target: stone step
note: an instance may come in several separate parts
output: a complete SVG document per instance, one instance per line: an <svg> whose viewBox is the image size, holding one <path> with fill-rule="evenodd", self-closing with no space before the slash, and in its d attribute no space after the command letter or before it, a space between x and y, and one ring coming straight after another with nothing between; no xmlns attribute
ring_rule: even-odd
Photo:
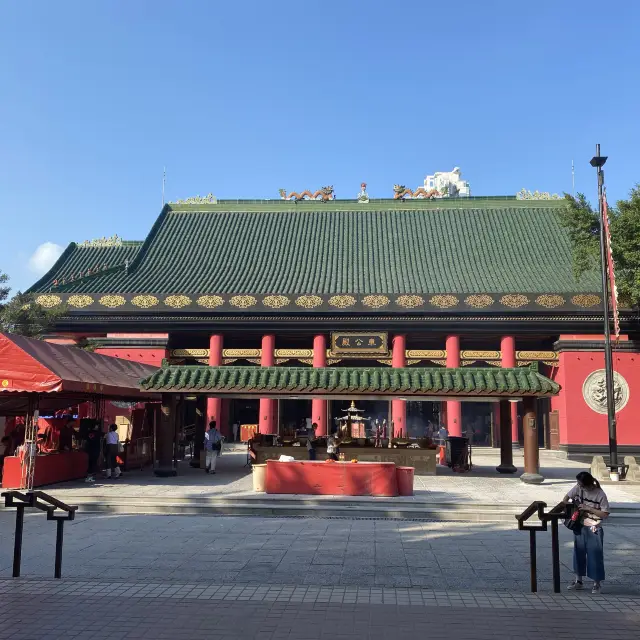
<svg viewBox="0 0 640 640"><path fill-rule="evenodd" d="M521 512L528 505L500 504L469 504L417 501L411 498L391 499L369 499L319 498L307 496L267 498L261 497L206 497L200 498L103 496L74 496L73 504L78 505L81 512L137 514L190 515L218 515L241 516L337 518L368 519L400 519L434 521L503 522L515 524L515 515ZM608 525L640 525L640 509L632 507L616 508L609 521Z"/></svg>

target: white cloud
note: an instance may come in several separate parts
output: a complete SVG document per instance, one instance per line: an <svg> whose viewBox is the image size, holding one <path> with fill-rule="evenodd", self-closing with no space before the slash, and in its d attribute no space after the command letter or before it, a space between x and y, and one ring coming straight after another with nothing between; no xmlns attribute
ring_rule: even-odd
<svg viewBox="0 0 640 640"><path fill-rule="evenodd" d="M29 259L28 264L30 271L40 276L45 274L54 264L63 252L63 247L51 242L46 242L37 247L35 251Z"/></svg>

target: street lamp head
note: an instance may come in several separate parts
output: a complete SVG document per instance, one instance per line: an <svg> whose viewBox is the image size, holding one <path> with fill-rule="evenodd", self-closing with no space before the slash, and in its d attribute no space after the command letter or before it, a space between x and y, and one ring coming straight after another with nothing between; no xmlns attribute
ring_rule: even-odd
<svg viewBox="0 0 640 640"><path fill-rule="evenodd" d="M605 164L607 160L607 156L605 156L595 155L590 161L591 166L595 168L601 168Z"/></svg>

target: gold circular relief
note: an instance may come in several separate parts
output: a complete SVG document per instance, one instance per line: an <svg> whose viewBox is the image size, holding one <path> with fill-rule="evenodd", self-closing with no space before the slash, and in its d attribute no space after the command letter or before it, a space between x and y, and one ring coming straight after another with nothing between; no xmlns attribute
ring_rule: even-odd
<svg viewBox="0 0 640 640"><path fill-rule="evenodd" d="M430 298L430 303L434 306L441 308L449 308L457 305L459 301L457 297L452 295L437 295Z"/></svg>
<svg viewBox="0 0 640 640"><path fill-rule="evenodd" d="M257 301L255 297L248 295L240 295L234 296L230 299L230 305L240 308L248 308L256 305Z"/></svg>
<svg viewBox="0 0 640 640"><path fill-rule="evenodd" d="M369 295L364 297L362 301L365 306L373 308L381 308L386 306L390 303L390 299L386 296L382 295Z"/></svg>
<svg viewBox="0 0 640 640"><path fill-rule="evenodd" d="M353 306L356 302L355 296L347 295L338 295L330 297L329 301L329 305L339 308L347 308Z"/></svg>
<svg viewBox="0 0 640 640"><path fill-rule="evenodd" d="M290 300L288 297L281 295L273 295L271 296L266 296L263 300L263 304L268 307L278 309L286 306L290 304Z"/></svg>
<svg viewBox="0 0 640 640"><path fill-rule="evenodd" d="M322 305L323 301L321 297L316 295L302 295L297 298L295 302L298 306L309 309L315 308Z"/></svg>
<svg viewBox="0 0 640 640"><path fill-rule="evenodd" d="M150 295L138 295L132 298L131 303L135 306L142 308L150 308L155 306L159 304L159 300L157 297Z"/></svg>
<svg viewBox="0 0 640 640"><path fill-rule="evenodd" d="M47 294L48 295L41 295L36 298L35 302L39 305L46 308L51 308L59 305L63 302L60 296Z"/></svg>
<svg viewBox="0 0 640 640"><path fill-rule="evenodd" d="M562 296L558 295L541 295L536 298L536 303L541 306L548 308L555 308L564 304L565 300Z"/></svg>
<svg viewBox="0 0 640 640"><path fill-rule="evenodd" d="M184 295L173 295L168 297L164 300L164 304L173 308L182 308L191 304L191 300L188 296Z"/></svg>
<svg viewBox="0 0 640 640"><path fill-rule="evenodd" d="M572 302L574 305L587 308L595 306L601 303L601 299L600 296L591 294L584 294L582 295L577 295L572 298Z"/></svg>
<svg viewBox="0 0 640 640"><path fill-rule="evenodd" d="M529 303L529 299L527 296L520 294L508 294L510 295L505 295L500 298L500 302L505 306L513 308L519 308Z"/></svg>
<svg viewBox="0 0 640 640"><path fill-rule="evenodd" d="M202 296L197 299L197 304L202 307L212 309L223 305L224 301L221 296L213 295L205 295L207 296Z"/></svg>
<svg viewBox="0 0 640 640"><path fill-rule="evenodd" d="M92 297L88 295L71 295L67 300L67 304L73 307L79 308L83 308L91 305L94 301Z"/></svg>
<svg viewBox="0 0 640 640"><path fill-rule="evenodd" d="M397 305L408 309L420 307L424 304L424 298L418 295L400 295L396 300Z"/></svg>
<svg viewBox="0 0 640 640"><path fill-rule="evenodd" d="M493 304L494 300L492 296L484 294L479 295L472 295L468 296L465 300L466 304L472 307L477 308L485 308Z"/></svg>
<svg viewBox="0 0 640 640"><path fill-rule="evenodd" d="M115 308L125 305L126 301L124 297L120 295L104 295L99 300L99 304L106 307L111 308Z"/></svg>

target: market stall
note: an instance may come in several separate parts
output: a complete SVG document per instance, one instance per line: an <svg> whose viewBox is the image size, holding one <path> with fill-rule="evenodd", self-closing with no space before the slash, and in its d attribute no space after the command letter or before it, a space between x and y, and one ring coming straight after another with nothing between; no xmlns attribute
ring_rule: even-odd
<svg viewBox="0 0 640 640"><path fill-rule="evenodd" d="M90 402L94 416L89 417L99 424L106 400L141 402L160 400L156 394L139 391L139 380L157 371L156 367L88 352L76 347L61 345L15 335L0 333L0 416L21 417L23 425L19 440L14 440L11 454L4 458L2 486L6 488L27 488L82 477L87 471L86 456L82 450L82 442L70 442L66 439L39 438L40 415L53 415L63 409ZM52 430L58 427L53 421L46 425Z"/></svg>

